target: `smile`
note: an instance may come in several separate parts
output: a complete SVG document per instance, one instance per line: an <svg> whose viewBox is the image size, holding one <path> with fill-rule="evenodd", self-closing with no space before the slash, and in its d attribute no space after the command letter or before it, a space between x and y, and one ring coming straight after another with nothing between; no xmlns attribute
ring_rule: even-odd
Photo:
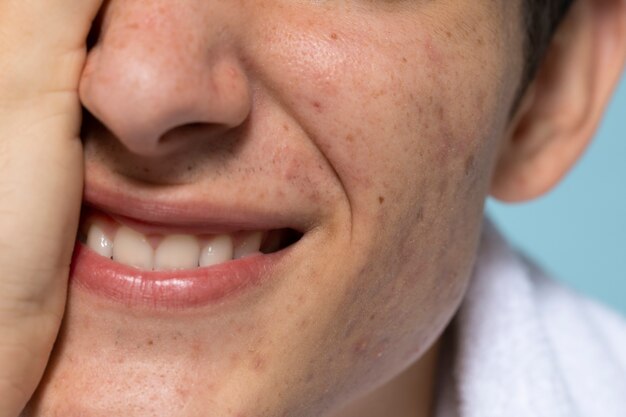
<svg viewBox="0 0 626 417"><path fill-rule="evenodd" d="M155 233L145 234L131 227L122 224L100 213L96 214L92 212L81 224L79 240L95 253L119 263L146 271L170 271L212 266L254 255L270 254L285 248L296 241L299 236L294 230L286 229L263 231L239 231L231 233L192 235L194 234L176 233L165 234Z"/></svg>
<svg viewBox="0 0 626 417"><path fill-rule="evenodd" d="M139 308L177 310L205 306L259 285L278 274L277 272L304 234L276 215L233 211L229 214L227 208L222 207L212 210L191 211L186 208L194 205L177 205L136 200L132 197L97 193L84 205L70 273L70 285L94 295L134 309Z"/></svg>

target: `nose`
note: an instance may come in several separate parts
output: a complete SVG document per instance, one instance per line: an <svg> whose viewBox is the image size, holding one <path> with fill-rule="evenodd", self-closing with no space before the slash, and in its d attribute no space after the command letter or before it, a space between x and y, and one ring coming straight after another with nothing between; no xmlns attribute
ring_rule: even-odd
<svg viewBox="0 0 626 417"><path fill-rule="evenodd" d="M202 13L188 5L195 2L128 0L111 0L101 12L100 32L95 46L89 51L79 87L79 94L84 107L107 128L132 153L148 157L160 157L192 145L192 141L207 140L207 136L177 134L189 127L210 126L207 132L219 132L237 127L247 119L251 109L251 90L242 60L237 51L234 29L238 24L227 2L209 0L200 3L211 3L211 13Z"/></svg>

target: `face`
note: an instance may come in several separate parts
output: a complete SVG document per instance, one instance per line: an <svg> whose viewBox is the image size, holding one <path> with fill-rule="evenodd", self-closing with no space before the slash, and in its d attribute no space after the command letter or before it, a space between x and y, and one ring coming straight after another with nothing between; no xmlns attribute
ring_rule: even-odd
<svg viewBox="0 0 626 417"><path fill-rule="evenodd" d="M500 143L506 130L522 67L520 6L494 0L473 1L352 0L339 2L271 0L235 1L112 0L104 7L80 86L80 97L89 114L83 125L86 177L85 199L105 217L111 234L123 224L142 232L153 246L181 231L202 240L219 229L239 240L243 231L288 228L299 231L298 240L272 255L255 255L251 284L224 294L179 302L176 291L144 298L89 285L99 279L97 270L73 272L65 321L45 378L26 414L30 416L69 415L94 416L323 416L386 382L418 360L443 331L461 301L475 256L485 200ZM170 273L202 276L201 269Z"/></svg>

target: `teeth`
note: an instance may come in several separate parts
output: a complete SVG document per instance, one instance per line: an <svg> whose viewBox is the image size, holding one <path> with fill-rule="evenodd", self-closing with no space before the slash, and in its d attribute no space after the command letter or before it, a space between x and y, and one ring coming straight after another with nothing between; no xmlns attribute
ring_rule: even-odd
<svg viewBox="0 0 626 417"><path fill-rule="evenodd" d="M233 259L239 259L246 256L257 253L259 252L263 236L263 232L254 232L245 235L238 243L234 248L234 252Z"/></svg>
<svg viewBox="0 0 626 417"><path fill-rule="evenodd" d="M200 267L204 267L219 264L233 259L233 245L232 238L228 235L219 235L208 241L202 250L200 257L199 264Z"/></svg>
<svg viewBox="0 0 626 417"><path fill-rule="evenodd" d="M91 248L97 253L102 256L109 258L111 258L113 254L113 244L105 234L103 229L97 225L93 224L89 229L86 244Z"/></svg>
<svg viewBox="0 0 626 417"><path fill-rule="evenodd" d="M194 236L186 235L171 235L164 238L161 242L156 251L154 264L155 270L164 270L187 269L197 267L200 256L200 248L197 240Z"/></svg>
<svg viewBox="0 0 626 417"><path fill-rule="evenodd" d="M147 236L125 226L109 224L106 220L98 219L91 219L86 238L82 233L81 241L101 256L113 259L117 262L144 270L167 270L190 269L215 265L255 254L259 254L263 243L265 253L270 253L279 249L282 234L277 231L267 232L238 232L233 236L227 234L198 237L192 235L178 234L163 236Z"/></svg>
<svg viewBox="0 0 626 417"><path fill-rule="evenodd" d="M113 246L113 259L118 262L141 269L152 270L154 263L154 252L150 244L147 240L145 236L125 226L121 226L117 232Z"/></svg>

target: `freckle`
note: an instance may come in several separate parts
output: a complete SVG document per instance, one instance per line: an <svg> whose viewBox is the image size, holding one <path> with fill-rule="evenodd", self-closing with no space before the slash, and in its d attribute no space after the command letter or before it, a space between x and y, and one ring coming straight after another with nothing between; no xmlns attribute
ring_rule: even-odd
<svg viewBox="0 0 626 417"><path fill-rule="evenodd" d="M189 390L184 388L178 387L176 390L176 391L179 396L179 397L186 398L189 394Z"/></svg>
<svg viewBox="0 0 626 417"><path fill-rule="evenodd" d="M438 106L437 110L436 111L438 120L441 121L445 120L444 119L444 110L443 106Z"/></svg>
<svg viewBox="0 0 626 417"><path fill-rule="evenodd" d="M354 136L352 134L348 134L346 137L346 140L351 143L354 142Z"/></svg>
<svg viewBox="0 0 626 417"><path fill-rule="evenodd" d="M466 159L465 164L465 175L468 176L469 176L474 169L475 159L473 155L471 155Z"/></svg>
<svg viewBox="0 0 626 417"><path fill-rule="evenodd" d="M383 204L385 200L384 197L380 196L378 200L380 201L378 202L382 205Z"/></svg>
<svg viewBox="0 0 626 417"><path fill-rule="evenodd" d="M152 346L154 344L153 339L152 341L151 339L147 341L147 345Z"/></svg>
<svg viewBox="0 0 626 417"><path fill-rule="evenodd" d="M386 90L385 89L381 89L372 93L372 98L377 99L375 98L380 98L380 97L385 95L386 94Z"/></svg>
<svg viewBox="0 0 626 417"><path fill-rule="evenodd" d="M418 223L422 222L424 218L424 212L423 208L420 207L418 210L416 217Z"/></svg>
<svg viewBox="0 0 626 417"><path fill-rule="evenodd" d="M192 166L190 165L188 165L187 168L188 171L191 171L192 170Z"/></svg>
<svg viewBox="0 0 626 417"><path fill-rule="evenodd" d="M330 37L332 38L330 39L336 40L338 39L338 35L337 34L333 32L334 33L331 33Z"/></svg>
<svg viewBox="0 0 626 417"><path fill-rule="evenodd" d="M403 63L407 63L408 61L406 57L402 57L402 61Z"/></svg>
<svg viewBox="0 0 626 417"><path fill-rule="evenodd" d="M287 124L283 124L283 130L288 131L290 130L289 126Z"/></svg>
<svg viewBox="0 0 626 417"><path fill-rule="evenodd" d="M309 321L306 319L304 319L299 322L299 326L302 328L304 328L308 327Z"/></svg>
<svg viewBox="0 0 626 417"><path fill-rule="evenodd" d="M369 320L372 321L376 318L376 314L374 313L369 316Z"/></svg>
<svg viewBox="0 0 626 417"><path fill-rule="evenodd" d="M312 381L314 377L314 373L310 372L309 372L306 377L306 382L308 382Z"/></svg>
<svg viewBox="0 0 626 417"><path fill-rule="evenodd" d="M450 31L446 31L446 34L447 38L452 38L452 33Z"/></svg>

